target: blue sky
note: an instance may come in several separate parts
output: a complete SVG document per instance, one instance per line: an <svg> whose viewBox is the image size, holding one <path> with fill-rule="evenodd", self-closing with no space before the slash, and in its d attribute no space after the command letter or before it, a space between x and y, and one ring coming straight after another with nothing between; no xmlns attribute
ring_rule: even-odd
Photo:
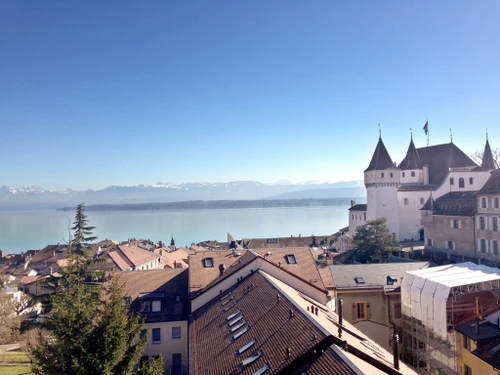
<svg viewBox="0 0 500 375"><path fill-rule="evenodd" d="M361 179L377 142L379 122L385 144L394 160L400 162L406 151L412 127L417 147L425 146L424 123L429 119L431 144L449 142L451 127L455 143L468 153L484 146L486 127L492 147L500 147L500 1L471 2L461 1L132 1L17 1L0 1L0 185L19 186L33 184L52 189L83 189L157 182L257 180L262 182L324 180L332 181Z"/></svg>

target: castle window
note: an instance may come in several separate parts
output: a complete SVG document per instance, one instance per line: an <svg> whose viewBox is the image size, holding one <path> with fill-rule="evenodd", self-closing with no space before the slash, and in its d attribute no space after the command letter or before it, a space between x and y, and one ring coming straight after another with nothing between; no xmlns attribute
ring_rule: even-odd
<svg viewBox="0 0 500 375"><path fill-rule="evenodd" d="M493 254L498 255L499 253L499 242L496 240L492 240L492 244Z"/></svg>
<svg viewBox="0 0 500 375"><path fill-rule="evenodd" d="M390 177L392 178L393 177L393 173L390 173Z"/></svg>
<svg viewBox="0 0 500 375"><path fill-rule="evenodd" d="M493 220L491 220L492 226L492 230L494 231L498 231L498 219L499 218L495 217L490 218Z"/></svg>
<svg viewBox="0 0 500 375"><path fill-rule="evenodd" d="M452 241L447 241L446 244L446 248L450 250L454 250L455 246L455 243Z"/></svg>
<svg viewBox="0 0 500 375"><path fill-rule="evenodd" d="M486 230L486 221L484 216L480 216L482 217L479 217L479 229L482 230Z"/></svg>
<svg viewBox="0 0 500 375"><path fill-rule="evenodd" d="M423 205L424 203L424 199L422 196L420 199L420 204Z"/></svg>
<svg viewBox="0 0 500 375"><path fill-rule="evenodd" d="M481 208L487 208L487 199L484 197L482 197L481 200Z"/></svg>
<svg viewBox="0 0 500 375"><path fill-rule="evenodd" d="M415 177L415 173L413 170L411 173L411 177Z"/></svg>
<svg viewBox="0 0 500 375"><path fill-rule="evenodd" d="M366 221L366 211L364 214L364 221Z"/></svg>
<svg viewBox="0 0 500 375"><path fill-rule="evenodd" d="M460 178L459 181L459 188L464 188L465 186L464 178Z"/></svg>
<svg viewBox="0 0 500 375"><path fill-rule="evenodd" d="M480 239L479 244L480 251L483 253L486 253L487 249L486 248L486 239Z"/></svg>
<svg viewBox="0 0 500 375"><path fill-rule="evenodd" d="M500 201L499 197L494 197L493 200L493 208L499 208L500 206Z"/></svg>
<svg viewBox="0 0 500 375"><path fill-rule="evenodd" d="M384 173L382 171L381 176L381 178L384 178Z"/></svg>
<svg viewBox="0 0 500 375"><path fill-rule="evenodd" d="M451 178L449 179L450 185L454 185L454 178Z"/></svg>
<svg viewBox="0 0 500 375"><path fill-rule="evenodd" d="M408 198L404 198L404 205L408 205L409 203L409 202Z"/></svg>
<svg viewBox="0 0 500 375"><path fill-rule="evenodd" d="M469 184L472 185L473 183L473 179L471 176L469 179Z"/></svg>
<svg viewBox="0 0 500 375"><path fill-rule="evenodd" d="M405 177L405 172L402 172L402 177Z"/></svg>

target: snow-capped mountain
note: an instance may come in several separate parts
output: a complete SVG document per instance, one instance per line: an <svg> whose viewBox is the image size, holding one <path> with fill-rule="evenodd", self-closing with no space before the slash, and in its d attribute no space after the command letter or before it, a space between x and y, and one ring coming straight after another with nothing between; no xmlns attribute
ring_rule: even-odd
<svg viewBox="0 0 500 375"><path fill-rule="evenodd" d="M339 198L360 197L365 195L364 187L360 181L356 181L333 183L313 183L293 184L285 182L277 184L267 184L255 181L232 181L214 183L194 182L179 184L174 184L167 182L160 182L150 185L124 186L110 186L101 190L92 190L78 191L69 189L62 191L54 191L35 186L26 186L18 188L4 186L0 187L0 209L58 208L75 205L82 202L89 204L115 204L186 201L197 200L245 200L275 198L279 199L302 198Z"/></svg>

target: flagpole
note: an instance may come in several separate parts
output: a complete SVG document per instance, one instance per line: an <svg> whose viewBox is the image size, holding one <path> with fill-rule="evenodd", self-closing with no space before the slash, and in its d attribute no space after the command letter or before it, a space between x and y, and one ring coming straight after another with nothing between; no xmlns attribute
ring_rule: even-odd
<svg viewBox="0 0 500 375"><path fill-rule="evenodd" d="M428 123L428 119L426 120L427 128L427 147L429 147L429 130Z"/></svg>

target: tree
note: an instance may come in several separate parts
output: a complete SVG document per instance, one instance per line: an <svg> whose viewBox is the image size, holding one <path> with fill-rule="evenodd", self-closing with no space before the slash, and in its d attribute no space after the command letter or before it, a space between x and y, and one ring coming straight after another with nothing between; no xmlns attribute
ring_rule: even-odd
<svg viewBox="0 0 500 375"><path fill-rule="evenodd" d="M353 256L356 261L362 263L380 263L387 262L390 252L393 246L393 237L390 233L386 225L386 218L381 218L366 222L365 225L358 227L357 231L353 239Z"/></svg>
<svg viewBox="0 0 500 375"><path fill-rule="evenodd" d="M54 292L51 296L52 309L45 322L45 331L39 335L37 342L29 344L33 373L37 375L67 374L72 375L102 374L109 375L113 374L124 375L135 373L143 375L158 375L163 373L163 365L162 358L158 358L149 363L142 364L140 368L136 369L147 341L146 335L140 337L142 322L140 316L133 314L123 303L123 296L116 280L103 285L85 282L85 277L89 272L89 256L86 251L87 241L92 238L92 227L88 225L82 204L77 211L74 229L73 249L77 249L77 244L81 245L80 250L71 253L67 266L61 269L62 275Z"/></svg>
<svg viewBox="0 0 500 375"><path fill-rule="evenodd" d="M75 220L71 229L74 231L73 240L71 241L72 249L73 254L82 255L89 249L91 242L95 241L97 237L92 235L92 233L95 228L94 226L89 226L87 216L85 213L85 207L83 202L77 206L76 211Z"/></svg>
<svg viewBox="0 0 500 375"><path fill-rule="evenodd" d="M482 164L483 154L484 154L484 150L477 149L477 150L473 152L470 156L474 161L480 165ZM494 149L492 149L492 153L493 159L495 163L496 168L500 168L500 147Z"/></svg>
<svg viewBox="0 0 500 375"><path fill-rule="evenodd" d="M3 289L0 289L0 344L7 344L15 342L19 337L20 322L20 318L16 315L15 310L15 302L11 294L6 293Z"/></svg>

